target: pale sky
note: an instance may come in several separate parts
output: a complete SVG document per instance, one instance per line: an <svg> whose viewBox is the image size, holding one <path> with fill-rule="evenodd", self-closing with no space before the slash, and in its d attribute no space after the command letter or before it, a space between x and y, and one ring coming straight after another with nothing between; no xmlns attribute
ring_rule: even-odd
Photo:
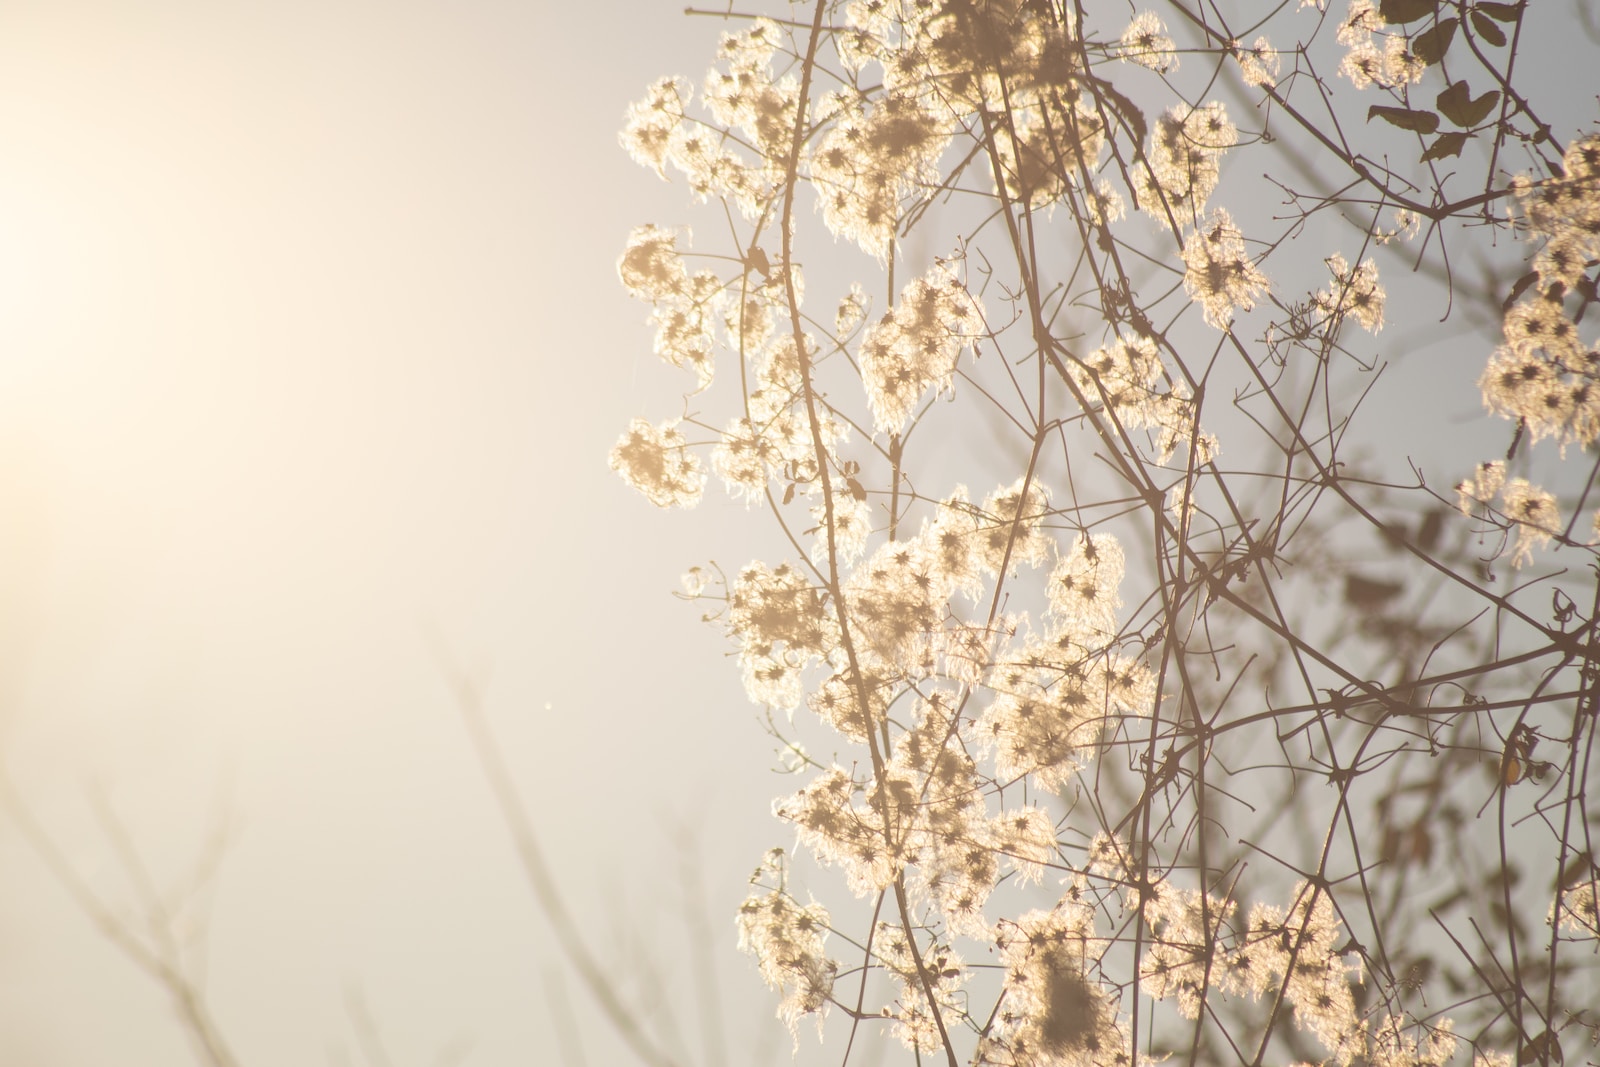
<svg viewBox="0 0 1600 1067"><path fill-rule="evenodd" d="M761 850L786 838L757 798L773 794L766 741L715 632L669 594L684 566L718 554L714 530L657 513L606 470L605 453L629 420L680 384L650 356L646 311L616 283L614 264L632 225L682 212L684 193L632 165L615 141L626 104L662 73L703 70L718 28L674 3L55 3L0 8L0 759L36 816L104 901L130 913L136 900L95 824L90 795L103 790L159 883L181 882L215 817L231 810L234 832L206 912L211 1004L244 1064L358 1062L344 990L358 983L397 1064L427 1064L457 1036L472 1041L471 1065L554 1061L543 973L561 962L520 875L427 642L432 630L478 680L554 864L598 946L631 936L664 955L684 948L673 828L702 835L706 911L721 943L723 1004L771 1011L752 969L732 954L733 913ZM0 817L0 1061L46 1067L188 1063L186 1041L157 986L114 951L52 881L7 814ZM588 1062L611 1063L617 1050L581 1010Z"/></svg>

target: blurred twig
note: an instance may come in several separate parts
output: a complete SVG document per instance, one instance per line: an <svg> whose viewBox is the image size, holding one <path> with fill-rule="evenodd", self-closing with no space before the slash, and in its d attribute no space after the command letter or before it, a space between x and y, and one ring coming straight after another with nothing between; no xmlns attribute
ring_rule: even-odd
<svg viewBox="0 0 1600 1067"><path fill-rule="evenodd" d="M483 711L477 686L457 668L437 639L431 641L435 658L456 703L484 773L518 853L528 882L568 961L626 1045L643 1062L654 1067L677 1067L675 1060L640 1026L632 1011L622 1002L611 979L586 945L558 890L525 808L508 771Z"/></svg>
<svg viewBox="0 0 1600 1067"><path fill-rule="evenodd" d="M218 825L177 903L169 904L157 890L128 834L102 793L91 793L98 823L117 856L121 868L134 887L144 918L142 931L117 916L82 880L22 799L4 769L0 767L0 797L35 852L81 910L113 944L164 988L172 999L199 1061L212 1067L236 1067L239 1063L214 1019L206 997L203 969L187 961L177 930L185 902L194 898L214 872L226 841L226 817Z"/></svg>

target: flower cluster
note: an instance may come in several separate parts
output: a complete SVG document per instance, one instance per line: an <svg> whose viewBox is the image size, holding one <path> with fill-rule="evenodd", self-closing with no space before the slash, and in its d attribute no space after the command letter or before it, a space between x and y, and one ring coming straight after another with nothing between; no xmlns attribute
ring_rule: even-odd
<svg viewBox="0 0 1600 1067"><path fill-rule="evenodd" d="M1271 46L1270 42L1265 36L1257 38L1250 47L1235 44L1233 55L1239 65L1243 82L1249 86L1259 88L1275 88L1282 65L1281 55Z"/></svg>
<svg viewBox="0 0 1600 1067"><path fill-rule="evenodd" d="M1338 30L1338 41L1348 49L1340 65L1340 71L1358 89L1373 86L1381 88L1398 88L1420 80L1427 64L1416 55L1406 34L1395 30L1385 19L1373 0L1351 0L1348 11Z"/></svg>
<svg viewBox="0 0 1600 1067"><path fill-rule="evenodd" d="M764 860L752 881L776 875L780 884L765 894L751 893L740 908L738 918L739 948L755 956L762 977L771 988L783 991L779 1014L794 1032L799 1016L816 1013L820 1022L830 1002L838 965L826 955L824 944L831 924L828 912L818 903L801 906L782 887L782 850L772 850Z"/></svg>
<svg viewBox="0 0 1600 1067"><path fill-rule="evenodd" d="M881 259L886 257L899 219L902 201L920 187L932 188L938 184L938 161L951 137L947 120L913 94L889 95L873 106L857 94L840 94L824 105L831 115L830 130L811 155L809 177L816 190L825 221L831 232L853 241L865 251Z"/></svg>
<svg viewBox="0 0 1600 1067"><path fill-rule="evenodd" d="M1534 551L1547 545L1561 532L1558 503L1553 495L1521 478L1507 479L1504 461L1490 461L1478 464L1472 478L1457 484L1458 508L1464 515L1471 515L1480 508L1491 508L1499 500L1498 512L1516 532L1516 542L1512 562L1516 568L1530 562Z"/></svg>
<svg viewBox="0 0 1600 1067"><path fill-rule="evenodd" d="M654 303L651 320L656 329L655 353L672 366L694 370L699 388L704 389L712 382L715 345L715 330L723 296L723 283L713 271L700 271L690 277L677 246L678 234L658 227L648 226L635 229L617 266L620 278L632 294Z"/></svg>
<svg viewBox="0 0 1600 1067"><path fill-rule="evenodd" d="M636 418L611 452L609 459L611 468L621 474L628 483L657 505L663 507L692 507L700 500L705 480L698 457L688 449L686 440L673 421L656 426L641 418Z"/></svg>
<svg viewBox="0 0 1600 1067"><path fill-rule="evenodd" d="M825 460L831 464L846 435L845 427L825 413L813 421L806 409L801 355L790 334L777 334L754 358L756 368L746 397L745 414L730 419L712 452L712 466L731 492L751 503L763 500L774 480L783 480L810 494L819 486L821 469L816 444L821 439ZM814 344L809 335L802 338L809 356Z"/></svg>
<svg viewBox="0 0 1600 1067"><path fill-rule="evenodd" d="M1356 1009L1350 979L1360 976L1360 968L1351 969L1339 947L1341 928L1329 892L1299 882L1290 893L1292 903L1287 912L1273 905L1259 904L1252 909L1246 935L1234 951L1233 966L1238 984L1257 996L1276 988L1285 1002L1293 1006L1296 1025L1316 1037L1328 1052L1331 1061L1343 1067L1366 1052L1366 1024Z"/></svg>
<svg viewBox="0 0 1600 1067"><path fill-rule="evenodd" d="M1171 379L1154 341L1146 336L1120 337L1067 368L1081 395L1091 402L1098 401L1114 415L1117 425L1126 431L1149 427L1159 431L1156 462L1167 463L1178 448L1193 446L1197 463L1209 462L1219 450L1215 437L1197 428L1195 408L1186 382Z"/></svg>
<svg viewBox="0 0 1600 1067"><path fill-rule="evenodd" d="M1573 602L1555 600L1559 628L1527 631L1564 658L1528 697L1461 640L1535 661L1502 634L1532 616L1496 592L1437 507L1413 523L1384 510L1393 481L1358 477L1342 393L1365 392L1330 355L1381 331L1392 303L1366 250L1511 200L1536 246L1481 385L1488 407L1520 424L1505 460L1483 464L1457 488L1460 510L1514 533L1516 566L1564 534L1556 496L1509 472L1521 440L1590 447L1600 436L1600 360L1581 337L1600 250L1600 138L1574 141L1553 177L1455 197L1411 180L1482 132L1510 136L1485 117L1502 90L1472 94L1457 62L1437 106L1463 132L1440 135L1412 175L1341 145L1320 119L1330 36L1348 81L1392 94L1368 116L1429 137L1441 119L1410 96L1459 28L1487 48L1523 8L1480 0L1354 0L1342 22L1304 16L1323 39L1284 38L1288 5L1259 22L1250 46L1200 8L1169 29L1153 13L1098 29L1034 0L821 0L808 21L753 20L723 40L694 117L687 82L665 79L629 110L623 144L647 168L684 173L695 196L720 199L731 246L722 256L689 251L687 230L636 229L617 267L625 287L652 305L658 355L694 375L683 406L713 472L734 498L766 507L791 551L785 564L748 563L715 596L699 571L689 595L719 601L750 700L789 714L766 718L797 778L772 807L810 859L833 870L874 916L848 932L861 979L852 1025L874 1022L919 1058L1011 1067L1141 1067L1189 1040L1193 1059L1235 1045L1256 1058L1313 1055L1332 1067L1445 1067L1461 1042L1408 983L1424 952L1385 931L1413 912L1405 868L1429 864L1435 822L1459 822L1464 764L1513 707L1533 721L1571 661ZM738 924L788 1023L828 1009L841 968L822 950L829 914L792 898L772 860ZM1272 144L1299 123L1368 194L1311 195L1275 178L1289 215L1276 239L1216 202L1226 155ZM706 477L677 424L636 420L611 462L657 504L692 503ZM1436 600L1472 600L1471 622L1445 626L1344 535L1361 524L1460 579ZM1308 217L1332 219L1359 202L1369 221L1353 259L1317 246L1298 302L1279 301L1264 268L1303 251ZM1552 944L1593 933L1594 887L1574 884L1551 906ZM1475 1063L1503 1067L1489 997L1471 1003ZM836 275L838 254L875 265L889 309L869 314L871 288ZM1261 102L1244 137L1214 93L1223 78ZM832 239L833 252L805 259L829 315L809 309L799 260ZM1278 817L1275 803L1328 815L1314 835ZM932 410L935 396L971 409L970 436ZM998 462L1006 473L969 495L970 468ZM1282 791L1264 804L1245 787L1277 775ZM1505 122L1538 121L1506 89ZM1382 844L1368 849L1361 802L1375 813ZM1352 908L1356 874L1385 890ZM1250 841L1233 834L1233 818L1266 820ZM1394 767L1379 800L1360 778ZM1256 309L1265 331L1253 339L1235 320ZM1555 163L1551 133L1523 146ZM1419 781L1415 753L1445 757Z"/></svg>
<svg viewBox="0 0 1600 1067"><path fill-rule="evenodd" d="M1223 936L1235 909L1232 901L1215 899L1196 890L1180 889L1164 879L1128 891L1130 909L1138 907L1151 932L1151 944L1141 972L1142 986L1151 996L1161 999L1175 996L1180 1014L1188 1020L1198 1018L1203 1000L1213 988L1226 989L1230 983L1219 970L1213 975L1219 944L1225 944Z"/></svg>
<svg viewBox="0 0 1600 1067"><path fill-rule="evenodd" d="M1184 286L1191 299L1200 304L1205 323L1220 330L1231 326L1235 309L1250 310L1258 297L1268 289L1268 280L1246 252L1243 235L1225 209L1217 209L1208 216L1185 241L1182 254L1186 267Z"/></svg>
<svg viewBox="0 0 1600 1067"><path fill-rule="evenodd" d="M1148 164L1133 170L1134 191L1140 207L1159 221L1180 228L1193 224L1197 225L1219 181L1222 155L1237 141L1237 130L1220 103L1212 102L1198 107L1179 105L1160 116L1152 133Z"/></svg>
<svg viewBox="0 0 1600 1067"><path fill-rule="evenodd" d="M1120 40L1120 55L1123 59L1162 73L1174 71L1179 64L1174 44L1161 21L1153 12L1146 11L1138 14L1124 32Z"/></svg>
<svg viewBox="0 0 1600 1067"><path fill-rule="evenodd" d="M893 311L868 330L860 349L860 368L875 426L881 432L900 433L917 405L928 391L951 389L957 357L962 349L974 344L983 329L982 309L948 264L938 264L926 275L905 287Z"/></svg>
<svg viewBox="0 0 1600 1067"><path fill-rule="evenodd" d="M685 82L678 78L663 78L652 85L645 99L629 105L626 124L620 136L621 142L635 161L650 167L662 178L667 177L665 168L685 119L685 101L689 92Z"/></svg>
<svg viewBox="0 0 1600 1067"><path fill-rule="evenodd" d="M683 79L667 78L654 83L644 99L630 106L620 141L634 159L666 178L669 163L686 177L693 192L701 199L724 198L749 218L758 218L769 205L782 168L768 152L790 134L798 93L795 84L774 84L769 65L779 34L775 23L759 19L746 33L725 36L719 51L727 67L713 69L706 79L704 101L719 120L743 129L763 156L759 162L744 157L708 126L687 119L686 110L692 94Z"/></svg>
<svg viewBox="0 0 1600 1067"><path fill-rule="evenodd" d="M1546 922L1555 924L1558 911L1560 928L1575 938L1600 940L1600 877L1591 877L1570 888L1563 888L1551 908Z"/></svg>
<svg viewBox="0 0 1600 1067"><path fill-rule="evenodd" d="M1006 194L1014 201L1036 209L1055 204L1076 188L1090 189L1084 177L1093 173L1106 142L1103 119L1081 98L1069 98L1056 91L1041 99L1036 106L1011 111L1007 125L996 136L998 170L1003 176ZM1101 182L1086 194L1098 199L1093 212L1101 217L1121 215L1121 198L1109 184Z"/></svg>
<svg viewBox="0 0 1600 1067"><path fill-rule="evenodd" d="M1095 933L1092 909L1068 895L1051 911L1031 911L1001 924L996 941L1006 973L1006 992L995 1026L979 1046L977 1063L997 1067L1127 1067L1129 1041L1126 1026L1117 1009L1118 996L1093 973Z"/></svg>
<svg viewBox="0 0 1600 1067"><path fill-rule="evenodd" d="M837 626L821 595L802 572L786 563L773 568L754 562L743 570L729 594L728 628L739 645L746 689L752 700L783 708L795 708L802 700L801 673L812 662L826 658L838 646Z"/></svg>
<svg viewBox="0 0 1600 1067"><path fill-rule="evenodd" d="M955 1017L960 1014L962 986L970 973L963 961L949 946L936 941L924 946L916 946L900 925L880 922L874 932L874 950L878 960L896 984L895 1006L886 1015L894 1021L894 1035L905 1047L919 1053L936 1051L944 1047L947 1037L940 1029L939 1016ZM938 1011L936 1015L927 996L930 988Z"/></svg>
<svg viewBox="0 0 1600 1067"><path fill-rule="evenodd" d="M780 29L772 20L758 19L743 33L722 35L718 55L726 67L709 72L703 90L706 102L720 127L742 132L772 179L782 178L778 169L792 139L799 98L797 82L790 78L775 83L771 69L772 57L780 42Z"/></svg>
<svg viewBox="0 0 1600 1067"><path fill-rule="evenodd" d="M1566 151L1562 176L1538 182L1522 179L1514 184L1530 240L1541 242L1533 258L1531 282L1522 298L1509 307L1504 318L1505 344L1494 352L1480 382L1486 406L1495 413L1521 421L1535 441L1552 436L1564 446L1571 443L1586 446L1600 436L1600 351L1580 338L1579 321L1587 301L1570 301L1587 279L1591 261L1600 255L1600 136L1575 141Z"/></svg>
<svg viewBox="0 0 1600 1067"><path fill-rule="evenodd" d="M1313 303L1322 313L1335 320L1348 316L1353 317L1368 332L1375 333L1382 328L1386 294L1379 282L1376 263L1369 258L1352 269L1342 254L1336 253L1326 260L1334 282L1328 289L1320 290L1313 298Z"/></svg>

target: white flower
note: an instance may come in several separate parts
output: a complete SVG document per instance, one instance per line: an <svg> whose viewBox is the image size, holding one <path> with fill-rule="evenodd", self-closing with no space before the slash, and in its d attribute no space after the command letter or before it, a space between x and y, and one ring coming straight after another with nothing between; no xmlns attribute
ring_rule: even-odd
<svg viewBox="0 0 1600 1067"><path fill-rule="evenodd" d="M611 452L609 459L610 467L659 507L692 507L700 500L705 480L698 457L689 451L675 420L663 423L658 429L642 418L636 418Z"/></svg>
<svg viewBox="0 0 1600 1067"><path fill-rule="evenodd" d="M1192 300L1200 304L1206 324L1223 330L1231 326L1235 309L1249 310L1254 307L1255 299L1268 290L1268 280L1246 253L1243 237L1226 210L1218 209L1186 240L1182 254L1187 268L1184 285Z"/></svg>

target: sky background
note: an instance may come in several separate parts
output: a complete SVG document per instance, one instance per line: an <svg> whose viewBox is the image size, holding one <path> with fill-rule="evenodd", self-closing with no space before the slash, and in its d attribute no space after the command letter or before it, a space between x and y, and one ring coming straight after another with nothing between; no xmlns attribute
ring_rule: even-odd
<svg viewBox="0 0 1600 1067"><path fill-rule="evenodd" d="M770 750L716 632L669 594L690 562L752 554L744 509L710 498L692 525L650 507L606 469L606 453L628 421L682 386L651 354L644 309L617 284L614 264L632 225L683 214L683 193L634 166L615 142L626 105L660 74L703 70L719 28L671 3L8 3L0 8L0 760L36 819L108 906L131 915L137 901L96 821L92 796L104 795L159 884L183 884L216 820L228 815L231 838L204 912L212 1007L244 1064L357 1062L346 989L359 987L398 1064L427 1064L451 1042L471 1042L473 1065L554 1060L546 976L561 960L521 877L431 645L477 682L552 862L597 948L622 943L621 958L683 953L681 847L702 858L703 901L725 969L718 999L749 1041L771 1007L753 972L732 953L733 913L761 851L785 838L768 813ZM0 1061L42 1066L187 1063L186 1042L159 988L108 945L49 875L8 814L0 815ZM614 1062L617 1053L573 986L589 1063Z"/></svg>
<svg viewBox="0 0 1600 1067"><path fill-rule="evenodd" d="M615 141L626 105L662 74L701 78L721 26L670 2L90 3L10 1L0 8L0 759L18 794L76 871L117 915L132 917L138 899L95 817L101 796L160 885L183 885L211 829L225 818L229 843L199 912L212 1008L243 1064L361 1063L350 994L356 990L399 1067L444 1062L456 1050L472 1065L573 1061L550 1014L569 1001L588 1064L623 1062L622 1051L574 983L524 882L445 681L439 652L476 685L581 928L629 989L661 989L695 1063L786 1062L790 1049L750 963L733 952L733 914L761 852L792 837L770 817L768 800L789 791L721 636L670 593L689 564L775 555L766 522L713 489L692 517L654 510L606 469L605 454L633 415L669 416L685 380L652 357L645 307L622 292L614 265L631 226L687 219L687 191L631 164ZM188 1063L186 1040L161 990L97 933L0 808L0 1061L46 1067ZM1459 342L1421 349L1432 323L1391 325L1384 342L1411 355L1378 410L1399 457L1428 435L1458 433L1478 411ZM1407 396L1440 394L1444 367L1461 388L1442 432L1409 418ZM702 1043L698 1009L710 1005L727 1045ZM715 980L690 964L693 945L709 946Z"/></svg>

